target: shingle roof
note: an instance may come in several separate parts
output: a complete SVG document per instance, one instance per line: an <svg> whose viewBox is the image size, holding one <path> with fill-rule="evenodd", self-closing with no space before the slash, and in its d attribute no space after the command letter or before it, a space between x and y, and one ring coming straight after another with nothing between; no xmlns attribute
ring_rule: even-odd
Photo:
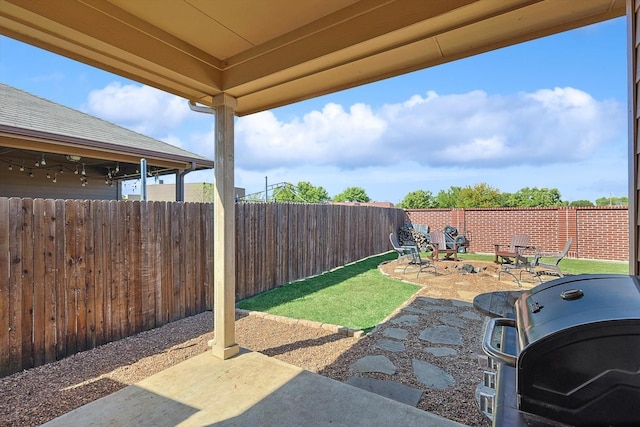
<svg viewBox="0 0 640 427"><path fill-rule="evenodd" d="M114 150L126 152L139 150L150 151L169 157L173 157L189 161L212 163L212 160L122 127L90 115L39 97L13 87L0 83L0 126L5 126L54 135L84 140L112 146Z"/></svg>

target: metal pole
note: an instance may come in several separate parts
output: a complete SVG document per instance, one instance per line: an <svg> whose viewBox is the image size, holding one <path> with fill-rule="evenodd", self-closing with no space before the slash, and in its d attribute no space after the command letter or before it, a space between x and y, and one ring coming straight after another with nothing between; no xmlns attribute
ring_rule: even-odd
<svg viewBox="0 0 640 427"><path fill-rule="evenodd" d="M265 176L265 203L268 203L268 178L269 177Z"/></svg>
<svg viewBox="0 0 640 427"><path fill-rule="evenodd" d="M147 176L147 166L146 159L142 158L141 160L140 158L140 165L141 187L141 198L142 202L147 200L147 182L146 184Z"/></svg>

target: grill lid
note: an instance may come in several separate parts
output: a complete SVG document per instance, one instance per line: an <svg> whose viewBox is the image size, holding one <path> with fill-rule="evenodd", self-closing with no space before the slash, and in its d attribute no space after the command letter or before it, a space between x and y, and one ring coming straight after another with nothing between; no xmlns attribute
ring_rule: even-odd
<svg viewBox="0 0 640 427"><path fill-rule="evenodd" d="M519 350L517 356L517 390L520 410L574 425L640 425L640 412L633 409L640 407L640 286L638 277L623 275L582 275L557 280L541 285L522 295L516 303L516 310Z"/></svg>
<svg viewBox="0 0 640 427"><path fill-rule="evenodd" d="M574 327L590 323L628 319L640 319L640 282L637 276L610 275L583 275L567 277L542 284L523 293L516 303L516 313L520 350L549 335Z"/></svg>

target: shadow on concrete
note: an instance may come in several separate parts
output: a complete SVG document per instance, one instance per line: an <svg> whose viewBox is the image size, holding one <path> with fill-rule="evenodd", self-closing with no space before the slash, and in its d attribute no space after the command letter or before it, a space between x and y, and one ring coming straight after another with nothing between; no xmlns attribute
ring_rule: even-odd
<svg viewBox="0 0 640 427"><path fill-rule="evenodd" d="M182 403L174 399L165 397L154 392L146 390L135 385L131 385L104 398L99 399L63 415L42 425L49 427L65 427L85 425L100 426L174 426L183 423L200 410Z"/></svg>
<svg viewBox="0 0 640 427"><path fill-rule="evenodd" d="M304 425L333 426L388 426L393 425L454 427L458 424L417 409L301 369L258 353L243 350L238 356L224 361L207 354L197 356L115 393L86 405L47 423L46 427L111 426L131 425L144 426L300 426Z"/></svg>

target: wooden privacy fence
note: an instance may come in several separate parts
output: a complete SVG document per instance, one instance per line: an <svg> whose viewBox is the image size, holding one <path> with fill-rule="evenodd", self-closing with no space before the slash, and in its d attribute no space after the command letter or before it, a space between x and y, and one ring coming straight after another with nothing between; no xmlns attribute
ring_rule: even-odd
<svg viewBox="0 0 640 427"><path fill-rule="evenodd" d="M213 205L200 203L117 201L96 201L0 198L0 376L37 366L210 309L213 258L212 235ZM403 210L385 208L317 205L247 204L236 206L237 236L236 243L237 299L245 298L288 282L313 275L361 258L388 250L388 233L397 229L405 220Z"/></svg>
<svg viewBox="0 0 640 427"><path fill-rule="evenodd" d="M291 204L237 204L236 209L236 221L238 233L236 243L237 299L242 299L273 288L281 284L316 275L342 265L391 249L388 236L391 231L395 232L407 219L402 209L362 206Z"/></svg>
<svg viewBox="0 0 640 427"><path fill-rule="evenodd" d="M0 198L0 370L4 374L39 365L191 315L204 311L208 306L212 253L205 249L211 233L202 218L211 218L211 205L192 204Z"/></svg>

